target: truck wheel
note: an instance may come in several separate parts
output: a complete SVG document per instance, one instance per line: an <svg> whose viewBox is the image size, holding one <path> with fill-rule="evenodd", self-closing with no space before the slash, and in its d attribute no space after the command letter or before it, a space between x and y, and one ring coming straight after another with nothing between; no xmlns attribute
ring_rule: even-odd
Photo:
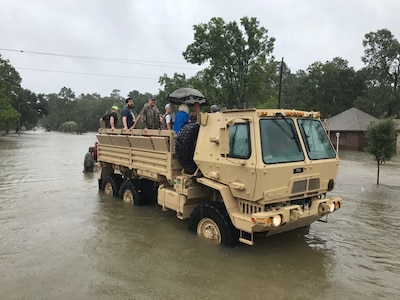
<svg viewBox="0 0 400 300"><path fill-rule="evenodd" d="M111 174L113 175L109 175L105 178L104 179L102 185L102 190L104 190L104 193L108 195L112 195L113 196L118 197L121 184L123 180L121 175L119 174Z"/></svg>
<svg viewBox="0 0 400 300"><path fill-rule="evenodd" d="M132 180L125 180L120 189L120 196L124 202L131 203L137 206L142 204L142 199L141 194L139 191L138 185L138 180L130 179Z"/></svg>
<svg viewBox="0 0 400 300"><path fill-rule="evenodd" d="M193 174L196 170L197 166L193 160L194 153L199 130L199 124L195 122L189 122L181 128L175 142L175 152L177 156L178 160L185 172L189 174Z"/></svg>
<svg viewBox="0 0 400 300"><path fill-rule="evenodd" d="M234 227L222 202L209 202L198 205L193 211L190 219L189 230L196 232L198 236L210 240L216 244L222 244L228 246L234 246L238 244L239 237L238 232Z"/></svg>

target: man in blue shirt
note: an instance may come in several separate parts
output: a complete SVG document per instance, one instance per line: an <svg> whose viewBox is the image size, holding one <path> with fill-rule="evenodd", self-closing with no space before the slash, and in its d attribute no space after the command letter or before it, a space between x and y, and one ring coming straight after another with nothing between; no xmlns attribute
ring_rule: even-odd
<svg viewBox="0 0 400 300"><path fill-rule="evenodd" d="M139 118L135 118L135 116L132 110L134 102L133 98L130 97L125 100L126 105L122 111L121 114L122 119L123 129L134 129L136 126L137 121L141 118L137 117Z"/></svg>

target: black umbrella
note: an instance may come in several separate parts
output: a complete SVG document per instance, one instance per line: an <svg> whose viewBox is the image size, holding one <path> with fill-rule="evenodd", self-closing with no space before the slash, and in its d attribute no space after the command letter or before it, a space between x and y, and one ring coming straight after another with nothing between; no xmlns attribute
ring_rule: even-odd
<svg viewBox="0 0 400 300"><path fill-rule="evenodd" d="M191 88L179 88L172 93L168 95L167 100L167 101L178 105L184 103L190 105L192 105L197 102L198 103L202 106L209 105L208 101L207 100L203 94L199 91L195 89Z"/></svg>

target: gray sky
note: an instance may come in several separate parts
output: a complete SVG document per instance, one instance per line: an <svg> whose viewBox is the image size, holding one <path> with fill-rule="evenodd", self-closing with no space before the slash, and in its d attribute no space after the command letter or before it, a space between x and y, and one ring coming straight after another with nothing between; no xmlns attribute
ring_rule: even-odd
<svg viewBox="0 0 400 300"><path fill-rule="evenodd" d="M109 95L113 89L121 89L121 96L125 97L129 91L137 90L156 94L160 88L158 78L164 74L172 77L174 73L186 73L187 77L192 77L201 67L187 64L181 54L193 40L193 25L209 22L212 17L222 17L225 22L238 21L244 16L257 18L262 26L268 30L269 36L276 39L273 55L280 61L282 56L293 73L317 61L326 62L338 56L349 61L349 66L359 70L363 65L360 59L363 53L362 41L366 33L386 28L392 32L396 39L400 40L400 0L252 0L245 1L229 0L23 0L0 0L0 53L3 59L8 59L22 77L22 87L37 93L58 93L62 87L71 88L77 96L83 93L99 93L103 96Z"/></svg>

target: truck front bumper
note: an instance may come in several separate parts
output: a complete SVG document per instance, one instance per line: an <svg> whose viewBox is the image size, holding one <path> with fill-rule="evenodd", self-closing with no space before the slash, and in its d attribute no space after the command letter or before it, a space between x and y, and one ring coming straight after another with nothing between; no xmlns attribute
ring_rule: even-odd
<svg viewBox="0 0 400 300"><path fill-rule="evenodd" d="M299 205L294 205L284 206L274 209L266 211L254 213L250 215L239 213L235 213L233 222L236 228L249 233L258 232L268 232L269 235L286 231L310 225L311 223L339 209L342 205L343 199L339 197L333 197L329 198L313 200L311 205L303 207Z"/></svg>

